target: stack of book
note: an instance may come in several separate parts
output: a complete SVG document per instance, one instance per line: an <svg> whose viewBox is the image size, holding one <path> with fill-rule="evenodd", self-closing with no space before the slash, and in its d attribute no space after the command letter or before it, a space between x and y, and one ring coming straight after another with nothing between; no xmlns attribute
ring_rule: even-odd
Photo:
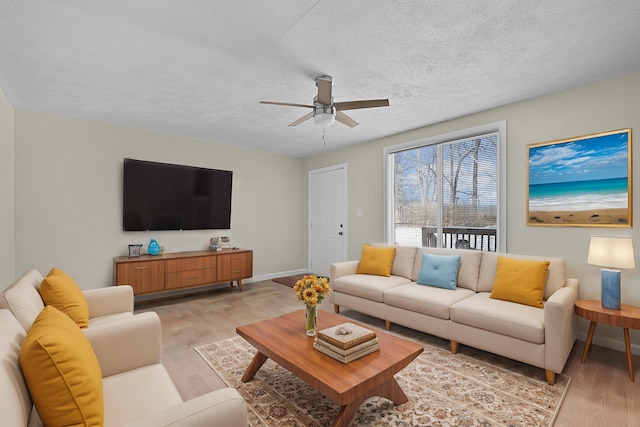
<svg viewBox="0 0 640 427"><path fill-rule="evenodd" d="M333 327L318 331L313 345L315 349L343 363L348 363L373 352L379 350L379 341L374 331L352 323L347 322Z"/></svg>

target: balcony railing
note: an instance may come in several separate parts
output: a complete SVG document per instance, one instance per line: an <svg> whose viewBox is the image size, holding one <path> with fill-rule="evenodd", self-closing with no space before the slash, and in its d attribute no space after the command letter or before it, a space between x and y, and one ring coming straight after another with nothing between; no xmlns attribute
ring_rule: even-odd
<svg viewBox="0 0 640 427"><path fill-rule="evenodd" d="M437 227L422 227L422 247L435 247L456 248L481 250L496 252L496 229L492 228L460 227L443 227L443 245L438 245L437 231Z"/></svg>

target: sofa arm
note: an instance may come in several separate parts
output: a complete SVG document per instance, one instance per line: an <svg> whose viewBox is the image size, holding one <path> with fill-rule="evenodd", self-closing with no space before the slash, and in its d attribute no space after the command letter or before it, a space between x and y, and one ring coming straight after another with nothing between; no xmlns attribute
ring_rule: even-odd
<svg viewBox="0 0 640 427"><path fill-rule="evenodd" d="M545 341L545 369L558 373L562 372L567 359L577 337L577 319L574 313L574 304L578 297L578 288L579 284L578 279L572 278L568 278L567 283L564 287L558 290L545 302L544 309Z"/></svg>
<svg viewBox="0 0 640 427"><path fill-rule="evenodd" d="M83 291L86 300L89 308L89 314L91 318L99 317L126 312L133 313L134 307L134 297L132 287L127 285L121 286L114 286L96 289L87 290Z"/></svg>
<svg viewBox="0 0 640 427"><path fill-rule="evenodd" d="M248 423L247 416L247 405L237 390L230 388L224 388L200 396L164 410L127 425L127 427L154 427L167 426L178 427L182 426L195 427L209 427L213 426L236 427L247 427Z"/></svg>
<svg viewBox="0 0 640 427"><path fill-rule="evenodd" d="M339 278L347 275L356 274L359 264L359 260L355 260L353 261L347 261L335 263L331 264L330 269L330 280Z"/></svg>
<svg viewBox="0 0 640 427"><path fill-rule="evenodd" d="M99 362L103 378L145 366L161 363L161 322L156 312L145 312L104 324L99 324L83 330L91 344Z"/></svg>

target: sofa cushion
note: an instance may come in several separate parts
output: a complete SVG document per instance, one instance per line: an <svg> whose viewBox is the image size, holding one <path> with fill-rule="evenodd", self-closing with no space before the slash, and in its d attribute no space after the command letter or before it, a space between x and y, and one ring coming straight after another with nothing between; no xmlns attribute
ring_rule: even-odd
<svg viewBox="0 0 640 427"><path fill-rule="evenodd" d="M404 277L408 279L411 279L415 261L417 249L416 247L402 246L397 246L387 243L373 243L370 245L377 247L388 247L392 246L396 248L396 251L391 271L391 275Z"/></svg>
<svg viewBox="0 0 640 427"><path fill-rule="evenodd" d="M417 253L413 271L411 276L412 280L417 283L422 266L422 253L428 253L438 255L459 255L461 256L458 274L457 286L475 291L477 291L477 285L482 257L482 252L474 250L464 249L427 248L426 248L417 248Z"/></svg>
<svg viewBox="0 0 640 427"><path fill-rule="evenodd" d="M375 247L368 245L363 245L361 257L357 271L358 274L364 274L384 276L390 276L394 258L396 251L396 247Z"/></svg>
<svg viewBox="0 0 640 427"><path fill-rule="evenodd" d="M491 292L493 285L497 269L498 257L503 256L520 260L545 261L549 261L549 265L546 283L545 282L544 299L545 301L554 293L561 288L565 286L566 278L566 267L565 260L561 258L501 253L489 252L482 252L482 260L477 289L478 292Z"/></svg>
<svg viewBox="0 0 640 427"><path fill-rule="evenodd" d="M422 253L422 264L421 269L417 283L423 285L433 286L451 290L455 289L457 285L457 275L460 263L461 255L437 255L426 253Z"/></svg>
<svg viewBox="0 0 640 427"><path fill-rule="evenodd" d="M167 408L180 404L183 400L163 365L159 364L153 364L119 374L106 377L103 381L105 414L104 427L114 427L128 425L133 422L159 412Z"/></svg>
<svg viewBox="0 0 640 427"><path fill-rule="evenodd" d="M35 320L22 345L20 356L20 361L27 384L39 415L45 426L69 426L73 425L92 426L102 426L104 417L102 377L97 358L88 340L76 323L53 306L46 306Z"/></svg>
<svg viewBox="0 0 640 427"><path fill-rule="evenodd" d="M495 279L490 297L507 301L528 305L539 308L543 308L543 302L544 286L546 281L549 261L518 260L500 256L498 259L498 264Z"/></svg>
<svg viewBox="0 0 640 427"><path fill-rule="evenodd" d="M525 305L490 298L489 293L481 292L454 304L450 310L450 316L452 321L485 330L539 344L544 343L544 309L537 308Z"/></svg>
<svg viewBox="0 0 640 427"><path fill-rule="evenodd" d="M386 277L374 275L360 274L352 274L332 280L331 285L334 291L359 297L378 302L383 302L384 291L403 284L410 283L409 279L398 276L392 276Z"/></svg>
<svg viewBox="0 0 640 427"><path fill-rule="evenodd" d="M0 412L1 416L0 425L7 426L27 426L33 405L29 392L21 370L19 359L21 345L25 337L26 333L12 313L5 309L0 309Z"/></svg>
<svg viewBox="0 0 640 427"><path fill-rule="evenodd" d="M88 305L81 289L72 278L63 271L54 267L43 280L39 290L45 305L52 305L62 312L69 316L79 327L84 328L88 327L89 313Z"/></svg>
<svg viewBox="0 0 640 427"><path fill-rule="evenodd" d="M0 308L5 308L11 311L25 331L29 330L33 322L44 307L44 304L38 290L43 278L38 270L32 269L26 273L15 282L0 295Z"/></svg>
<svg viewBox="0 0 640 427"><path fill-rule="evenodd" d="M476 293L466 288L457 288L453 290L446 289L421 285L414 283L410 283L388 289L384 294L384 304L431 316L443 319L448 320L450 316L450 307L457 302L461 301L474 295Z"/></svg>

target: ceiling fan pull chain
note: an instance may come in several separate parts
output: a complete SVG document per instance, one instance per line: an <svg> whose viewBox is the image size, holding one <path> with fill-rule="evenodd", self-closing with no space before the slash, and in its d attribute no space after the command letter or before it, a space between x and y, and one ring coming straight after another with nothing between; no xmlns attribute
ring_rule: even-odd
<svg viewBox="0 0 640 427"><path fill-rule="evenodd" d="M323 130L322 135L323 147L326 147L325 134L325 126L323 121Z"/></svg>

